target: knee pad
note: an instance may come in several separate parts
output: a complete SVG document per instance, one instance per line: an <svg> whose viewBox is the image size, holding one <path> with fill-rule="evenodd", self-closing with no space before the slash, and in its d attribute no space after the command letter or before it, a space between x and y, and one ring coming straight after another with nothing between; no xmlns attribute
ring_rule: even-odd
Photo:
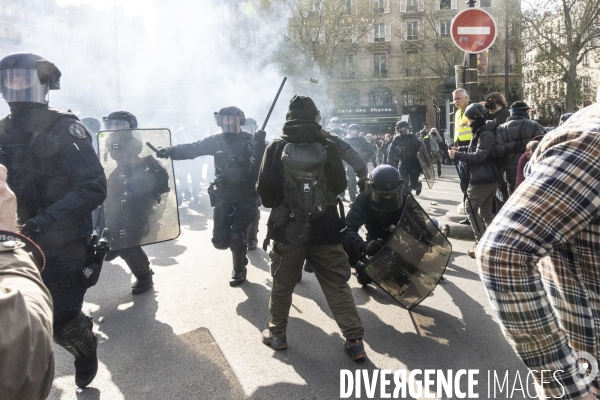
<svg viewBox="0 0 600 400"><path fill-rule="evenodd" d="M212 242L214 247L219 250L224 250L228 249L230 245L230 241L228 240L221 241L216 243L213 237Z"/></svg>

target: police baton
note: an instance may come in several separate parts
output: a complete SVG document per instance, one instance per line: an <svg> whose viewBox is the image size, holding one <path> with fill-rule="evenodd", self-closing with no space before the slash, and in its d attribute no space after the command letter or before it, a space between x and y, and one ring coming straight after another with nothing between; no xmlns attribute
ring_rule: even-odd
<svg viewBox="0 0 600 400"><path fill-rule="evenodd" d="M146 142L146 145L152 150L156 153L160 152L159 151L158 149L153 146L150 142Z"/></svg>
<svg viewBox="0 0 600 400"><path fill-rule="evenodd" d="M262 130L264 131L272 112L280 94L287 79L287 77L284 77L282 82L277 93L268 113L264 122L261 129Z"/></svg>

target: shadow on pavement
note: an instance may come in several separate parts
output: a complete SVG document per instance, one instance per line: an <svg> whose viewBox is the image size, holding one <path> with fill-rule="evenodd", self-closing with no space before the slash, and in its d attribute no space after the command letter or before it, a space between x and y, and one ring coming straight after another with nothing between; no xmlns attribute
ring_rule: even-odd
<svg viewBox="0 0 600 400"><path fill-rule="evenodd" d="M142 247L143 249L148 256L149 257L154 257L151 261L151 265L164 266L170 266L178 264L176 257L184 253L187 247L181 245L173 244L177 242L169 241L165 241L167 242L158 243Z"/></svg>
<svg viewBox="0 0 600 400"><path fill-rule="evenodd" d="M154 289L134 297L122 282L129 282L130 276L121 268L116 268L100 285L87 293L86 301L97 304L103 299L111 298L110 304L105 304L95 313L95 322L99 316L104 316L104 322L96 325L99 339L98 353L100 362L109 370L113 393L118 390L126 399L213 399L218 398L243 400L246 396L234 373L211 334L205 327L177 336L169 325L155 319L158 306ZM57 356L56 378L74 373L71 354L61 351ZM81 399L98 399L104 390L93 383L77 397ZM49 399L66 398L60 389L54 388ZM113 394L105 393L102 398L114 398ZM75 385L72 381L72 393L75 394Z"/></svg>

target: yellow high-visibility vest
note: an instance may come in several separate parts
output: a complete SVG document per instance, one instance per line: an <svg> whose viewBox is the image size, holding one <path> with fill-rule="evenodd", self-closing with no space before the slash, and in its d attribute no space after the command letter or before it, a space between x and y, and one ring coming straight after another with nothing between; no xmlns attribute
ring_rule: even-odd
<svg viewBox="0 0 600 400"><path fill-rule="evenodd" d="M472 137L472 131L469 125L468 119L464 116L464 112L460 109L458 109L455 114L454 125L454 142L461 141L470 141Z"/></svg>

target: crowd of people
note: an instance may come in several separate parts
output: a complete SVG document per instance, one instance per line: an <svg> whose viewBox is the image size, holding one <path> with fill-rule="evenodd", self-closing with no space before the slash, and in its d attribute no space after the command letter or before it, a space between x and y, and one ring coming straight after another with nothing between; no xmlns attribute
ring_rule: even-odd
<svg viewBox="0 0 600 400"><path fill-rule="evenodd" d="M456 164L465 201L465 211L477 242L468 253L477 259L482 279L505 335L540 383L545 369L554 371L555 384L546 384L544 394L572 399L596 398L599 379L588 382L577 364L577 352L584 351L598 357L595 328L600 324L596 305L600 291L598 273L600 233L600 103L577 112L550 134L528 116L528 105L520 100L508 107L501 93L490 93L483 102L470 104L467 92L458 88L453 94L456 108L454 137L425 125L420 133L411 133L408 121L397 121L393 132L375 141L357 125L343 127L340 120L332 119L330 130L323 129L320 110L310 97L296 95L289 101L281 136L267 144L265 130L243 131L248 122L243 111L230 105L213 114L221 133L202 139L181 136L178 144L154 148L155 156L140 157L143 142L136 131L138 119L122 109L104 118L104 129L110 131L104 154L92 145L92 137L103 125L88 118L85 125L73 114L48 107L48 90L58 90L61 74L56 66L38 55L18 53L0 59L0 89L12 112L0 122L0 316L3 323L0 338L0 392L5 399L46 398L53 379L53 354L51 338L75 357L75 384L82 389L92 382L98 370L97 340L91 317L81 311L86 290L97 281L103 256L92 233L99 220L108 228L118 219L118 245L105 256L109 259L121 256L136 277L133 294L141 294L154 286L149 259L141 247L152 228L148 217L169 192L169 173L160 159L177 160L175 169L186 200L195 199L201 190L193 164L178 163L204 156L213 156L215 180L208 187L214 222L212 244L216 250L231 250L233 269L229 284L234 287L246 282L248 251L256 248L261 204L270 210L263 249L269 250L272 281L269 314L261 342L277 351L287 348L288 319L294 290L304 270L314 273L345 340L342 347L355 362L367 357L363 341L364 329L348 282L354 265L361 285L370 284L370 275L356 266L377 255L394 233L411 195L420 195L423 151L437 168L437 178L443 178L441 164L449 159ZM431 247L433 238L424 220L415 222L419 241ZM117 166L107 178L100 159L110 156ZM352 203L344 216L342 197L347 189ZM107 198L125 207L115 212Z"/></svg>

